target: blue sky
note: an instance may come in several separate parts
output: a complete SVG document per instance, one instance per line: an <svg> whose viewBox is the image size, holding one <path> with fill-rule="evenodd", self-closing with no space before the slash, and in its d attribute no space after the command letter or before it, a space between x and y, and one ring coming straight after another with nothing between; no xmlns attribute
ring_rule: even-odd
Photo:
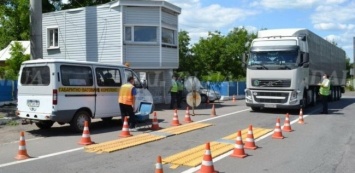
<svg viewBox="0 0 355 173"><path fill-rule="evenodd" d="M355 37L355 0L165 0L182 8L182 12L179 18L179 28L188 32L193 42L197 42L199 38L207 36L208 31L220 31L226 35L233 27L244 27L254 33L262 28L272 29L277 28L305 28L309 29L320 36L329 40L334 40L338 45L346 51L347 56L353 61L353 37Z"/></svg>

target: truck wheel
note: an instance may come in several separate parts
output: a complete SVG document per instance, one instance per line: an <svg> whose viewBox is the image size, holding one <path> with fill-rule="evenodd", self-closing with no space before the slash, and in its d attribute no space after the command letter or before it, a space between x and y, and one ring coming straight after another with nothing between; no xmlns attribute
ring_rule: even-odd
<svg viewBox="0 0 355 173"><path fill-rule="evenodd" d="M54 122L55 121L40 121L35 123L38 128L41 129L49 129L53 126Z"/></svg>
<svg viewBox="0 0 355 173"><path fill-rule="evenodd" d="M332 102L336 100L335 97L335 90L334 87L331 91L331 100Z"/></svg>
<svg viewBox="0 0 355 173"><path fill-rule="evenodd" d="M335 98L338 100L340 100L340 94L341 92L339 87L337 87L336 94L337 97Z"/></svg>
<svg viewBox="0 0 355 173"><path fill-rule="evenodd" d="M91 121L90 114L86 111L81 110L83 111L78 111L73 118L70 123L70 125L73 131L76 132L82 132L84 128L84 122L87 121L88 121L90 125Z"/></svg>
<svg viewBox="0 0 355 173"><path fill-rule="evenodd" d="M308 97L304 94L302 101L300 105L301 108L305 109L307 106L307 101L308 103L307 98Z"/></svg>
<svg viewBox="0 0 355 173"><path fill-rule="evenodd" d="M315 89L312 90L312 95L311 106L315 106L317 102L317 93Z"/></svg>
<svg viewBox="0 0 355 173"><path fill-rule="evenodd" d="M252 111L257 112L261 110L261 108L259 107L251 107Z"/></svg>

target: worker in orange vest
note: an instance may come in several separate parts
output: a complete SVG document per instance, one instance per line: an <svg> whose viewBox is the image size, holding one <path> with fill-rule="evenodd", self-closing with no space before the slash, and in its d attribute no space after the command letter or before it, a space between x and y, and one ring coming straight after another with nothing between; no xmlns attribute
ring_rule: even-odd
<svg viewBox="0 0 355 173"><path fill-rule="evenodd" d="M126 116L129 116L129 128L134 131L136 124L134 110L136 92L136 88L134 86L134 79L133 77L129 77L126 84L122 85L119 92L119 98L118 100L121 111L121 115L122 121L123 123L125 115Z"/></svg>

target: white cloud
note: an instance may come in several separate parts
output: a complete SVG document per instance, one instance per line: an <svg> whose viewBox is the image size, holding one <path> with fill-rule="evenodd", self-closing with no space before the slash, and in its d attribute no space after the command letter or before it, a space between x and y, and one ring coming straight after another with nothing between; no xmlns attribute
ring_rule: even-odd
<svg viewBox="0 0 355 173"><path fill-rule="evenodd" d="M327 36L327 38L334 38L335 42L347 52L347 56L353 59L353 38L355 35L355 15L354 11L355 7L355 1L347 1L342 4L332 5L321 5L316 8L314 13L311 17L312 22L315 28L321 30L327 30L338 31L339 35L335 36L331 35Z"/></svg>
<svg viewBox="0 0 355 173"><path fill-rule="evenodd" d="M257 0L253 2L252 1L251 6L256 7L260 7L268 9L284 9L303 8L308 8L313 7L318 5L323 4L331 5L340 4L347 1L348 0Z"/></svg>
<svg viewBox="0 0 355 173"><path fill-rule="evenodd" d="M209 31L213 32L214 31L220 31L226 28L231 28L234 23L239 20L243 20L250 16L258 14L256 11L248 9L225 7L218 4L213 4L206 6L202 6L201 1L199 0L167 0L171 3L178 6L183 9L179 18L179 23L180 29L188 31L191 38L191 42L195 42L199 40L200 37L206 37L208 32Z"/></svg>

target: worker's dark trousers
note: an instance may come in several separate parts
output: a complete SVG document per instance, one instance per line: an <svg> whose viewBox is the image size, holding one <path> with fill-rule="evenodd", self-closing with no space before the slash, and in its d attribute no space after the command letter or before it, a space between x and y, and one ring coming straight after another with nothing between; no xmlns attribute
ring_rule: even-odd
<svg viewBox="0 0 355 173"><path fill-rule="evenodd" d="M323 109L322 113L327 114L328 112L328 96L321 95L322 105L323 105Z"/></svg>
<svg viewBox="0 0 355 173"><path fill-rule="evenodd" d="M132 105L128 105L120 103L119 104L121 111L121 115L122 123L124 122L124 118L125 116L129 116L129 122L128 120L129 128L135 128L136 124L135 116L134 111Z"/></svg>
<svg viewBox="0 0 355 173"><path fill-rule="evenodd" d="M177 93L178 92L170 92L171 96L170 109L175 109L176 108L175 105L177 101L177 96L178 98Z"/></svg>
<svg viewBox="0 0 355 173"><path fill-rule="evenodd" d="M182 91L178 91L177 98L177 104L178 108L181 108L182 96Z"/></svg>

